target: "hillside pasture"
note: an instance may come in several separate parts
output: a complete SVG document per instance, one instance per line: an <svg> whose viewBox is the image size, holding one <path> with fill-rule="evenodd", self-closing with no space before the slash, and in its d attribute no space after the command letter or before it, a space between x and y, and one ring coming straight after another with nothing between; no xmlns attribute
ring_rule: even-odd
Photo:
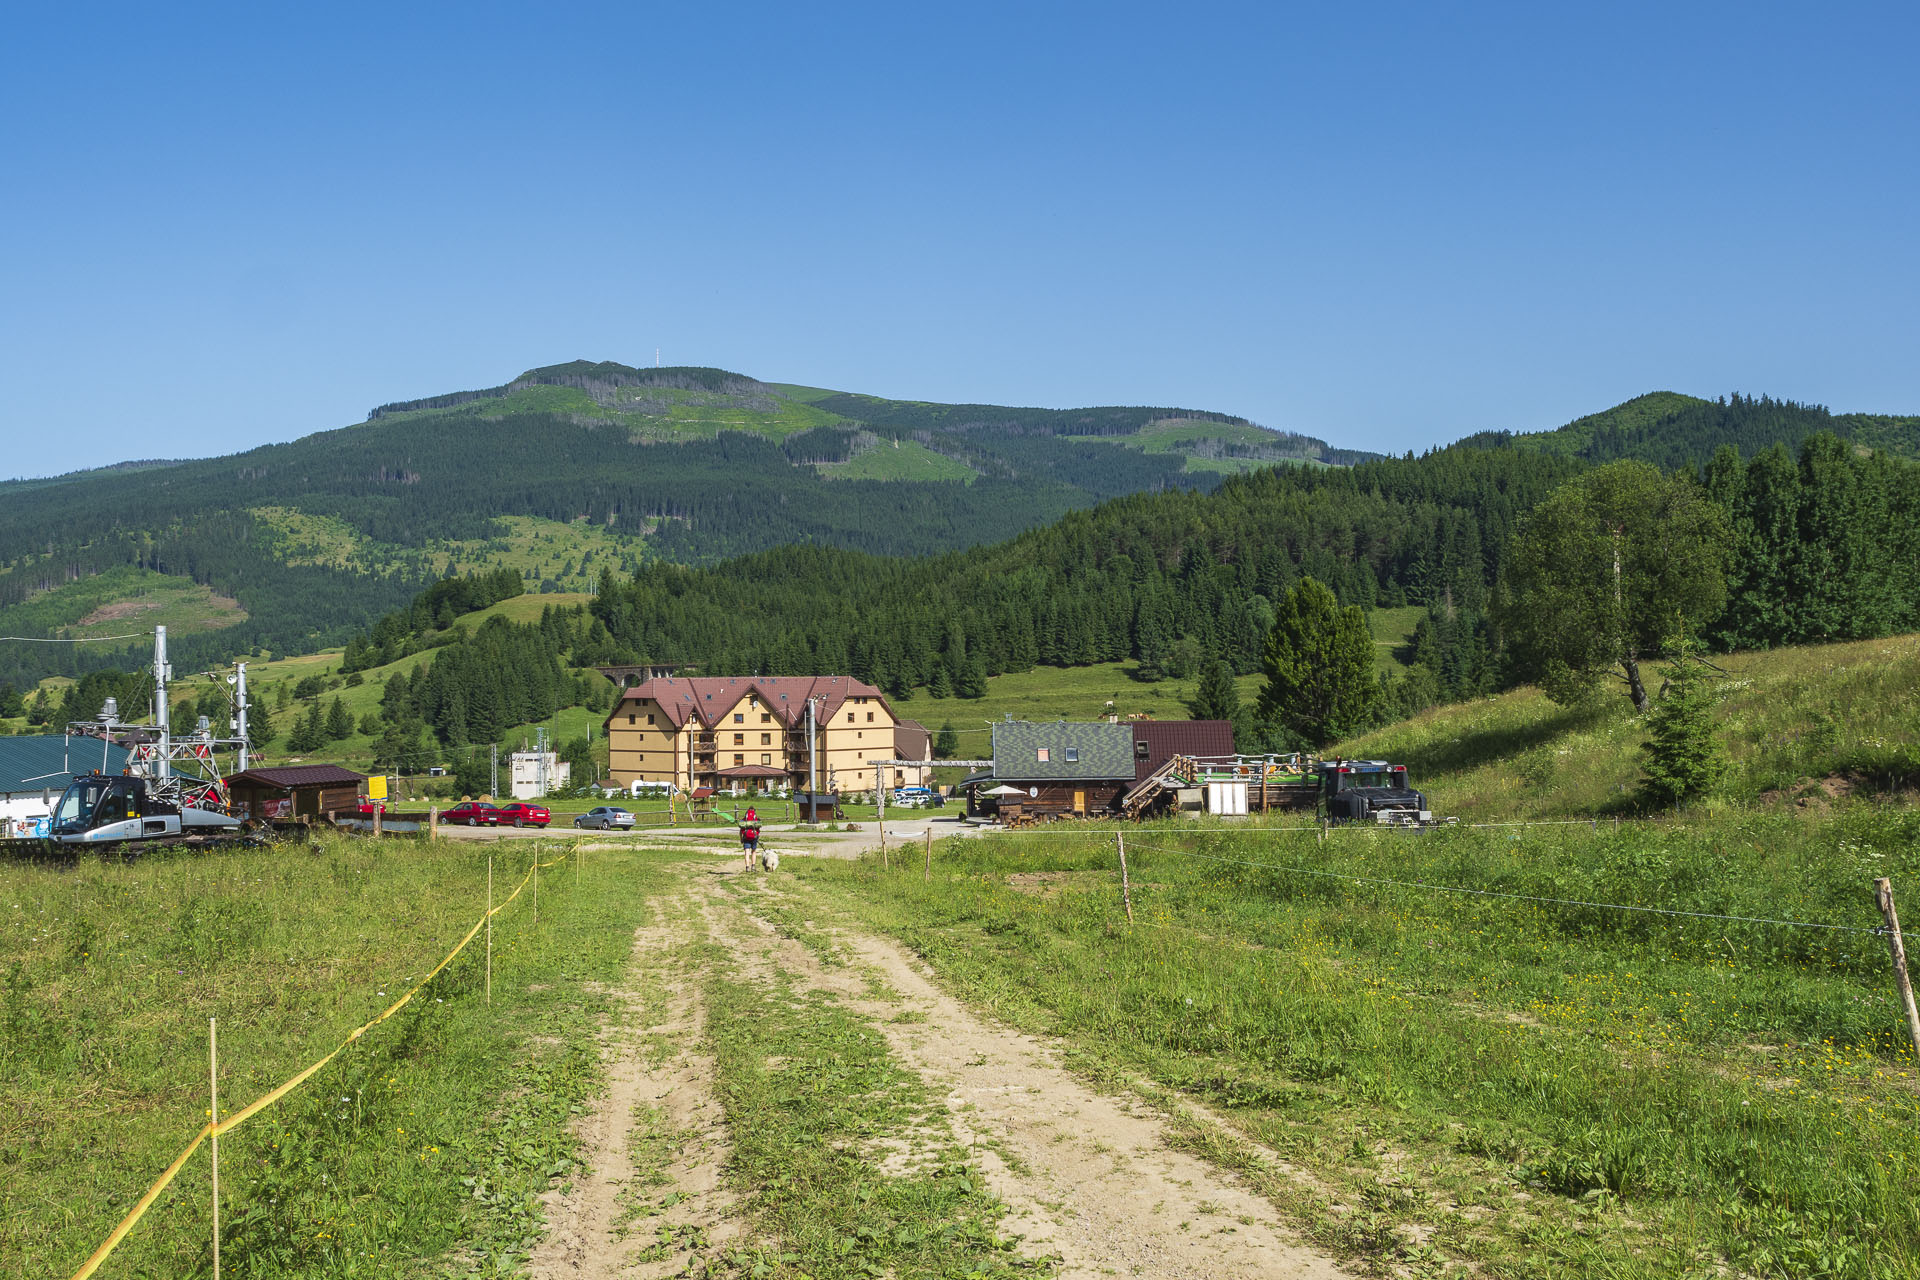
<svg viewBox="0 0 1920 1280"><path fill-rule="evenodd" d="M1717 722L1729 765L1726 777L1704 805L1821 802L1838 793L1890 794L1920 789L1920 635L1716 657ZM1559 818L1636 812L1645 723L1622 694L1610 691L1591 706L1563 708L1530 686L1482 700L1434 709L1338 745L1337 754L1385 758L1409 765L1415 781L1442 811L1485 820L1526 817ZM1649 675L1657 692L1660 683L1656 664Z"/></svg>

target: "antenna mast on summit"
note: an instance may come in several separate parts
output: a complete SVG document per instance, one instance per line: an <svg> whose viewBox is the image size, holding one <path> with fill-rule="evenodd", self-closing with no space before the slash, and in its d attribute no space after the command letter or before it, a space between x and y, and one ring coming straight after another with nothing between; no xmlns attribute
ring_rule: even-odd
<svg viewBox="0 0 1920 1280"><path fill-rule="evenodd" d="M657 347L656 350L656 368L661 367L661 349Z"/></svg>

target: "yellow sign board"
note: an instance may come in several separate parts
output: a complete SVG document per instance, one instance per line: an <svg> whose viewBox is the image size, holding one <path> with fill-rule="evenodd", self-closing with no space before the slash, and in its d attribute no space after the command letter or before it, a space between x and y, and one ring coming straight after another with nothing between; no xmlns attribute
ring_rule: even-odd
<svg viewBox="0 0 1920 1280"><path fill-rule="evenodd" d="M367 794L370 799L378 800L387 798L387 778L383 775L373 775L367 779Z"/></svg>

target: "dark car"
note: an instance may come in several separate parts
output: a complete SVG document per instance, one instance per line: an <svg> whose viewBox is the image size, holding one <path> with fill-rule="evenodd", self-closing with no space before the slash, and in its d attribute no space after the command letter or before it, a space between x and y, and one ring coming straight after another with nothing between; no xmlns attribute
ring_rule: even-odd
<svg viewBox="0 0 1920 1280"><path fill-rule="evenodd" d="M635 822L634 815L625 809L613 806L599 806L575 818L574 826L578 828L593 828L604 829L633 827Z"/></svg>
<svg viewBox="0 0 1920 1280"><path fill-rule="evenodd" d="M517 802L498 809L500 823L508 823L517 828L531 825L543 828L549 825L551 818L551 810L542 806Z"/></svg>
<svg viewBox="0 0 1920 1280"><path fill-rule="evenodd" d="M463 824L471 826L486 825L498 825L502 821L501 810L490 804L480 802L468 801L458 805L447 811L442 820L451 824Z"/></svg>

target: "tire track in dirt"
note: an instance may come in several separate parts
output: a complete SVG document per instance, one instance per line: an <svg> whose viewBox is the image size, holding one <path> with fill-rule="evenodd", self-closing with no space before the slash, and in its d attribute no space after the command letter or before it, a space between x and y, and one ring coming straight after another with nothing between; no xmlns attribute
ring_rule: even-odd
<svg viewBox="0 0 1920 1280"><path fill-rule="evenodd" d="M846 968L831 967L752 909L757 895L792 896L768 879L732 877L704 885L708 898L739 912L756 926L748 944L800 983L829 991L877 1024L898 1059L944 1097L954 1134L973 1151L992 1189L1012 1210L1006 1227L1023 1233L1022 1254L1057 1257L1065 1280L1132 1274L1179 1280L1336 1280L1349 1274L1276 1223L1272 1205L1226 1170L1171 1146L1166 1121L1141 1104L1096 1093L1061 1065L1056 1049L1036 1037L991 1025L935 985L925 967L890 940L843 928L819 931L853 958ZM874 977L897 995L877 999Z"/></svg>
<svg viewBox="0 0 1920 1280"><path fill-rule="evenodd" d="M697 981L673 962L699 934L690 926L701 904L690 894L660 901L653 923L636 931L626 983L615 994L624 1015L603 1033L602 1052L607 1064L607 1090L575 1125L585 1166L566 1192L547 1196L548 1234L529 1259L529 1273L544 1280L584 1280L618 1276L642 1280L681 1274L691 1250L724 1245L744 1234L735 1210L736 1197L723 1185L722 1173L730 1146L720 1105L713 1093L713 1062L704 1052L705 1012Z"/></svg>

